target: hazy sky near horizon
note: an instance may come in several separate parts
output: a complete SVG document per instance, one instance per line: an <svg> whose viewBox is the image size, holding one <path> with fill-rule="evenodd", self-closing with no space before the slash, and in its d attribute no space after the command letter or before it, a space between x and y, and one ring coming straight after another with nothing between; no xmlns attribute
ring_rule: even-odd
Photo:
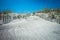
<svg viewBox="0 0 60 40"><path fill-rule="evenodd" d="M8 10L12 10L14 12L25 12L23 13L27 12L31 12L39 10L41 10L47 7L48 8L59 8L60 6L60 0L0 0L0 11L8 9Z"/></svg>

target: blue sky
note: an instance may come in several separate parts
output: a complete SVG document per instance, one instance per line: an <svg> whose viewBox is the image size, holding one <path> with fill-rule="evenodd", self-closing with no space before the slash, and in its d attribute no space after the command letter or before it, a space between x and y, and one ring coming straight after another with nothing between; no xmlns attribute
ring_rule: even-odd
<svg viewBox="0 0 60 40"><path fill-rule="evenodd" d="M8 10L12 10L14 12L23 12L21 13L25 12L24 13L28 12L32 12L36 11L41 10L47 7L48 8L59 8L60 6L60 0L0 0L0 11L8 9Z"/></svg>

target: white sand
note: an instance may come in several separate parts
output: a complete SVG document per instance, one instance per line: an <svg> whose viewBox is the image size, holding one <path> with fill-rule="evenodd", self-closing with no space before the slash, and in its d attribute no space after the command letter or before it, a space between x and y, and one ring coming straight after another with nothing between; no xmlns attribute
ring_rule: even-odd
<svg viewBox="0 0 60 40"><path fill-rule="evenodd" d="M4 25L6 28L10 28L10 29L6 29L0 33L4 33L2 35L4 35L1 37L2 40L60 40L60 24L54 23L53 22L50 22L36 16L30 16L30 17L28 17L27 19L17 19L7 24L4 24ZM2 39L3 38L3 39Z"/></svg>

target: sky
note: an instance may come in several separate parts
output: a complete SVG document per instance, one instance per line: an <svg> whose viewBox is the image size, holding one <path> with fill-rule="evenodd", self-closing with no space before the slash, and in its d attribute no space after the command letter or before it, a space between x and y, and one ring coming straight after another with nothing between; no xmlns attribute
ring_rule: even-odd
<svg viewBox="0 0 60 40"><path fill-rule="evenodd" d="M0 0L0 11L6 10L10 10L14 12L22 12L20 13L32 12L44 9L45 8L59 8L60 6L60 0Z"/></svg>

